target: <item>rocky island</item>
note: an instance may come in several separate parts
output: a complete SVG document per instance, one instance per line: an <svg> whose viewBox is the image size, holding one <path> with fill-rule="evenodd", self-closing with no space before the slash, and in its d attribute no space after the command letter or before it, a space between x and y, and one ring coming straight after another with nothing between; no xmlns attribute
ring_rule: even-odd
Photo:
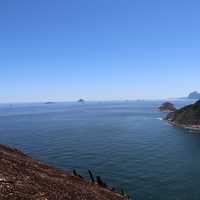
<svg viewBox="0 0 200 200"><path fill-rule="evenodd" d="M55 102L52 102L48 101L50 102L46 102L43 104L55 104Z"/></svg>
<svg viewBox="0 0 200 200"><path fill-rule="evenodd" d="M160 111L165 112L172 112L176 111L176 110L175 106L171 103L170 102L166 102L162 104L159 108Z"/></svg>
<svg viewBox="0 0 200 200"><path fill-rule="evenodd" d="M5 200L125 200L129 198L115 192L111 191L108 187L101 186L95 182L91 182L87 180L80 176L65 172L54 168L34 160L20 151L0 144L0 199Z"/></svg>
<svg viewBox="0 0 200 200"><path fill-rule="evenodd" d="M180 109L175 111L176 112L169 113L166 118L167 121L174 125L182 127L189 129L196 130L200 130L200 100L195 103L184 107Z"/></svg>
<svg viewBox="0 0 200 200"><path fill-rule="evenodd" d="M79 98L78 103L84 103L86 101L84 99L80 99Z"/></svg>

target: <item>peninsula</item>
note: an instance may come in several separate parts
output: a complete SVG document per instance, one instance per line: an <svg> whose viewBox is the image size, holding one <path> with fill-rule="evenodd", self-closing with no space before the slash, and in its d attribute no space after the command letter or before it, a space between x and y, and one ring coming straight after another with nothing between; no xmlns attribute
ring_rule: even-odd
<svg viewBox="0 0 200 200"><path fill-rule="evenodd" d="M166 118L167 121L174 125L182 127L189 129L196 130L200 130L200 100L195 103L184 107L168 114Z"/></svg>

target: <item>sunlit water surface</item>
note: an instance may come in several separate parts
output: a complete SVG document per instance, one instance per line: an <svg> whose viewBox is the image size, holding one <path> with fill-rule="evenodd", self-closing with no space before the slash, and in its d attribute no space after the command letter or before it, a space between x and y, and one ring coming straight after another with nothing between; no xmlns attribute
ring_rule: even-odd
<svg viewBox="0 0 200 200"><path fill-rule="evenodd" d="M11 105L5 104L0 104L0 142L22 150L34 158L45 162L68 171L74 169L83 175L88 177L87 170L91 169L95 175L99 175L110 185L120 188L124 188L134 199L143 200L200 200L200 134L190 132L183 129L175 128L160 119L166 115L158 111L157 107L163 102L159 101L125 101L123 102L99 102L73 103L39 104L15 104ZM175 101L176 106L179 107L191 103L188 101Z"/></svg>

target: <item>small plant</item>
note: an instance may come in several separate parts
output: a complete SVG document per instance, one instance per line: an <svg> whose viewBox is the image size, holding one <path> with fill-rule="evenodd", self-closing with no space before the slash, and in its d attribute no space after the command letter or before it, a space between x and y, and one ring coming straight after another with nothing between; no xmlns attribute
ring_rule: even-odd
<svg viewBox="0 0 200 200"><path fill-rule="evenodd" d="M103 181L101 180L100 176L97 176L96 179L97 183L102 186L103 185Z"/></svg>
<svg viewBox="0 0 200 200"><path fill-rule="evenodd" d="M78 173L78 177L82 179L84 179L84 177L79 174Z"/></svg>
<svg viewBox="0 0 200 200"><path fill-rule="evenodd" d="M125 196L125 192L122 187L121 192L122 196Z"/></svg>
<svg viewBox="0 0 200 200"><path fill-rule="evenodd" d="M83 177L79 174L77 173L75 169L73 171L73 175L83 179Z"/></svg>
<svg viewBox="0 0 200 200"><path fill-rule="evenodd" d="M95 183L95 181L92 173L91 170L88 170L88 172L90 176L91 181L94 183Z"/></svg>
<svg viewBox="0 0 200 200"><path fill-rule="evenodd" d="M103 187L107 187L106 183L102 181L101 177L99 176L96 177L97 184Z"/></svg>
<svg viewBox="0 0 200 200"><path fill-rule="evenodd" d="M78 177L78 175L75 169L74 168L73 173L76 177L77 175Z"/></svg>
<svg viewBox="0 0 200 200"><path fill-rule="evenodd" d="M96 182L99 186L107 188L111 191L119 193L121 193L121 195L125 197L129 200L130 199L129 195L126 194L123 188L122 187L120 192L117 192L116 188L112 187L108 187L106 183L102 180L100 176L96 176ZM95 183L95 179L93 175L91 170L88 170L89 175L92 183ZM78 177L82 179L83 179L85 178L80 175L80 173L79 175L75 169L73 171L73 175Z"/></svg>
<svg viewBox="0 0 200 200"><path fill-rule="evenodd" d="M131 197L127 194L126 193L122 187L121 190L121 195L125 197L129 200L130 198Z"/></svg>

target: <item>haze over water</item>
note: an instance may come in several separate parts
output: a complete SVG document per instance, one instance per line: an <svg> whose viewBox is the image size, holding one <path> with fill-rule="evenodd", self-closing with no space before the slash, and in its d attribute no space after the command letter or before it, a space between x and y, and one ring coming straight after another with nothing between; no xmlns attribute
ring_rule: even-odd
<svg viewBox="0 0 200 200"><path fill-rule="evenodd" d="M163 102L159 101L129 101L119 102L87 102L83 104L75 103L37 104L15 104L11 106L4 104L0 104L0 143L7 144L20 149L32 156L32 157L68 171L75 169L84 176L88 176L86 170L91 169L95 175L99 175L110 185L125 189L135 200L153 200L157 199L168 200L199 200L200 192L199 188L200 182L200 135L186 130L173 127L161 120L166 114L160 113L156 108ZM191 103L191 101L175 101L176 106L179 107Z"/></svg>

